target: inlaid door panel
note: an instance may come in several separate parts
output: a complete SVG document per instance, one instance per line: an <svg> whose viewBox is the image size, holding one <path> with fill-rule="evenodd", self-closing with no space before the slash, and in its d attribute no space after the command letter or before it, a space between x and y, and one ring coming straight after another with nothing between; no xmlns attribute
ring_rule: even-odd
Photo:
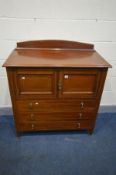
<svg viewBox="0 0 116 175"><path fill-rule="evenodd" d="M91 98L96 97L98 90L98 86L100 79L100 72L97 70L90 70L84 69L86 70L65 70L60 72L59 87L59 97L62 98Z"/></svg>
<svg viewBox="0 0 116 175"><path fill-rule="evenodd" d="M51 70L33 70L35 71L29 70L18 70L16 74L16 87L17 91L16 93L19 98L27 98L25 99L32 98L38 98L36 97L43 98L54 98L56 95L56 72Z"/></svg>

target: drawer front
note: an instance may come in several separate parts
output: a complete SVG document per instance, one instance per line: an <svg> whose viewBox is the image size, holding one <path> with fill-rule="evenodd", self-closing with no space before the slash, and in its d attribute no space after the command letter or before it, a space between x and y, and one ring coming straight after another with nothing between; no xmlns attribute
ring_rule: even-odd
<svg viewBox="0 0 116 175"><path fill-rule="evenodd" d="M98 96L99 90L99 86L101 78L101 74L100 70L86 69L79 69L77 70L65 70L60 72L59 89L59 97L62 98L96 98L94 97Z"/></svg>
<svg viewBox="0 0 116 175"><path fill-rule="evenodd" d="M77 120L76 122L72 121L64 121L60 122L56 121L58 122L50 121L51 122L47 121L43 122L42 121L37 123L38 122L30 122L20 123L17 125L17 129L21 131L41 131L41 130L45 131L52 130L50 131L57 130L72 130L85 129L89 129L93 127L95 121L93 120L94 121L90 120Z"/></svg>
<svg viewBox="0 0 116 175"><path fill-rule="evenodd" d="M27 101L26 99L25 101L19 100L21 101L16 101L17 112L18 110L19 112L32 111L30 112L34 111L47 113L54 112L84 112L95 111L97 105L95 100L89 100L75 101L65 100L67 101L48 100L44 101L40 100Z"/></svg>
<svg viewBox="0 0 116 175"><path fill-rule="evenodd" d="M91 112L87 113L83 112L78 113L80 112L70 113L43 113L45 114L41 113L33 112L29 112L21 113L21 112L17 114L17 118L18 122L36 121L38 122L38 121L42 122L46 121L50 122L48 121L62 121L60 122L65 121L63 122L68 121L77 121L78 119L81 120L86 119L84 120L89 119L94 119L96 115L95 113Z"/></svg>
<svg viewBox="0 0 116 175"><path fill-rule="evenodd" d="M57 72L52 70L41 70L35 69L17 69L15 76L15 83L16 89L15 87L17 98L24 99L30 99L39 97L40 98L55 98L56 96L56 90Z"/></svg>

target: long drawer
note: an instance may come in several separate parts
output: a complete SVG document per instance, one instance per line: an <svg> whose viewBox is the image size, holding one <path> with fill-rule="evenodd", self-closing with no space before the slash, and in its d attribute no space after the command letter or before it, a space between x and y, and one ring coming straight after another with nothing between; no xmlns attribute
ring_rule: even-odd
<svg viewBox="0 0 116 175"><path fill-rule="evenodd" d="M76 122L72 121L65 121L59 122L61 121L57 122L53 121L48 122L50 121L38 122L28 122L18 123L17 125L17 129L19 129L21 131L43 131L41 130L45 131L52 130L50 131L55 130L71 130L86 129L90 129L94 124L95 120L77 120Z"/></svg>
<svg viewBox="0 0 116 175"><path fill-rule="evenodd" d="M72 112L68 113L70 112L60 113L47 113L31 112L21 112L17 114L17 118L18 122L36 121L38 122L38 121L42 122L47 121L47 122L52 121L62 121L60 122L65 121L77 121L79 118L80 120L87 119L85 120L90 119L94 119L96 116L97 115L93 112L76 112L70 113Z"/></svg>
<svg viewBox="0 0 116 175"><path fill-rule="evenodd" d="M16 103L17 111L22 112L29 111L46 112L44 113L52 112L50 113L57 112L78 112L82 111L84 112L95 111L96 109L96 105L97 105L95 100L77 100L79 101L71 100L30 100L32 101L28 100L17 100Z"/></svg>

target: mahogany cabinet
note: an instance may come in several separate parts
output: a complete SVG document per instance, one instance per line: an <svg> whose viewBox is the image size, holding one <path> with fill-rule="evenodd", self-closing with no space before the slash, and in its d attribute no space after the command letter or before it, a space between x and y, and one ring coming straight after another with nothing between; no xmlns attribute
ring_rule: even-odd
<svg viewBox="0 0 116 175"><path fill-rule="evenodd" d="M82 130L86 129L91 135L95 126L96 118L99 106L104 84L108 68L112 66L100 56L94 49L94 45L90 44L81 43L73 41L55 40L40 40L38 41L29 41L17 43L17 48L13 50L13 51L9 57L6 61L3 66L6 67L10 91L12 102L13 111L16 130L17 135L20 135L22 132L63 130Z"/></svg>

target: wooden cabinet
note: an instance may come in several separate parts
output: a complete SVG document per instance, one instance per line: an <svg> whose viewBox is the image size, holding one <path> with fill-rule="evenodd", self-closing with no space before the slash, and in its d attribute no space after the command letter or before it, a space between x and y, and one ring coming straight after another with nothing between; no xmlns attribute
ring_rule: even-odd
<svg viewBox="0 0 116 175"><path fill-rule="evenodd" d="M37 41L23 42L17 43L17 47L12 53L8 59L4 64L6 68L8 77L10 91L12 102L14 117L17 135L18 135L22 132L31 131L42 131L65 130L82 130L87 129L90 134L92 133L95 126L96 117L99 106L104 84L108 68L112 66L104 60L94 49L94 45L70 41L52 40L45 40L43 41Z"/></svg>

